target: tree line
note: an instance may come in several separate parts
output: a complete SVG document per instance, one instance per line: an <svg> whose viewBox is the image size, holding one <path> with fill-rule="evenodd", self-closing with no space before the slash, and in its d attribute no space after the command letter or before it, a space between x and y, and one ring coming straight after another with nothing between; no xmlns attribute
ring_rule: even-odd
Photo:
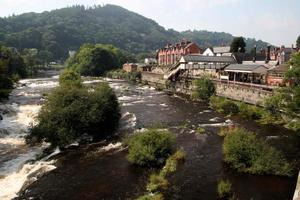
<svg viewBox="0 0 300 200"><path fill-rule="evenodd" d="M204 31L189 31L179 32L171 29L167 30L154 21L120 7L112 5L98 6L87 8L83 6L74 6L41 13L28 13L16 16L12 16L4 18L0 18L0 42L2 42L7 46L15 47L19 50L36 48L40 51L50 60L62 60L67 59L69 50L78 50L81 44L85 43L98 44L96 43L107 44L111 44L132 54L155 53L156 50L164 46L168 43L178 42L184 38L197 43L203 48L222 45L230 45L233 38L232 34ZM260 48L265 48L268 44L260 40L246 39L247 46L251 48L255 44Z"/></svg>

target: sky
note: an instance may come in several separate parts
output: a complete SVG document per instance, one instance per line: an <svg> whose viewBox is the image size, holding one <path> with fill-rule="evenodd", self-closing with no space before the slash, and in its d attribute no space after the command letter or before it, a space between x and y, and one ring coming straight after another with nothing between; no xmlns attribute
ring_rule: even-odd
<svg viewBox="0 0 300 200"><path fill-rule="evenodd" d="M77 4L89 6L96 5L113 4L118 5L152 19L166 28L171 28L178 31L191 30L204 30L230 33L236 36L248 37L262 40L278 46L282 45L289 46L296 43L295 42L300 33L300 0L0 0L0 16L2 17L14 14L20 14L26 12L38 12L47 11Z"/></svg>

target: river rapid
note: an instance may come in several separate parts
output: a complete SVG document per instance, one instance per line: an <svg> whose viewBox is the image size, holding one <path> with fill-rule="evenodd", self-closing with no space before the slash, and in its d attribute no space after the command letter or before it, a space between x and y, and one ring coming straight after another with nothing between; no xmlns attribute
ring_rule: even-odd
<svg viewBox="0 0 300 200"><path fill-rule="evenodd" d="M44 199L48 200L67 199L133 199L145 192L146 182L151 171L131 165L126 159L127 150L122 147L122 137L135 131L139 131L158 124L171 130L177 137L177 146L187 153L186 161L181 165L176 173L169 178L170 186L165 193L166 199L217 199L217 182L221 179L228 179L232 182L234 191L239 199L278 200L292 199L296 183L296 177L288 178L273 176L258 176L239 174L227 168L222 161L222 138L217 135L218 130L222 127L235 124L245 127L255 132L286 154L290 161L299 166L300 150L299 140L289 131L283 128L272 126L263 126L251 121L243 120L237 117L228 119L212 110L205 103L193 102L176 95L170 95L157 91L151 87L131 84L120 80L107 80L117 94L122 110L122 116L119 129L115 137L105 140L83 145L74 144L62 152L58 149L54 150L47 155L41 156L48 144L31 147L25 144L24 137L30 124L36 123L34 119L44 101L43 95L58 85L57 77L52 74L45 78L22 80L17 88L13 91L9 100L0 105L0 114L4 117L0 124L0 199ZM204 127L207 134L199 135L195 134L197 127ZM85 84L97 84L100 80L88 80Z"/></svg>

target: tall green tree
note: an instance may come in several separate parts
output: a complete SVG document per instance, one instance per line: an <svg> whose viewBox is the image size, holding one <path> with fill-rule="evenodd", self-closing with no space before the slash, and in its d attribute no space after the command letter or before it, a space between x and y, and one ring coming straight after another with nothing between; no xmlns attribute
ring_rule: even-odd
<svg viewBox="0 0 300 200"><path fill-rule="evenodd" d="M68 61L68 66L83 75L98 76L104 74L105 72L117 67L121 66L122 63L124 59L124 55L121 50L113 46L109 45L102 45L98 44L94 45L90 44L84 44L76 54L75 56Z"/></svg>
<svg viewBox="0 0 300 200"><path fill-rule="evenodd" d="M296 41L296 44L297 48L300 48L300 35L299 35Z"/></svg>
<svg viewBox="0 0 300 200"><path fill-rule="evenodd" d="M245 47L246 49L246 44L243 37L235 37L232 42L230 46L230 52L237 53L235 52L239 52L244 53L246 51Z"/></svg>

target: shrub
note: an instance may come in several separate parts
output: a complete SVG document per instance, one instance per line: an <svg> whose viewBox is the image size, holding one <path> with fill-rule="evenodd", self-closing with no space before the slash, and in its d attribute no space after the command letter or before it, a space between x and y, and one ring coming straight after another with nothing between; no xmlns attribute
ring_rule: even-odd
<svg viewBox="0 0 300 200"><path fill-rule="evenodd" d="M168 182L163 176L155 174L152 174L149 179L149 181L147 185L147 189L148 191L154 193L152 192L162 191L160 190L165 190L167 189L169 184Z"/></svg>
<svg viewBox="0 0 300 200"><path fill-rule="evenodd" d="M217 189L218 197L223 199L225 198L229 198L232 194L232 184L227 180L223 181L225 180L221 180L218 184Z"/></svg>
<svg viewBox="0 0 300 200"><path fill-rule="evenodd" d="M281 152L270 146L264 141L262 139L258 139L253 133L249 132L244 129L240 128L236 128L229 131L226 135L223 146L224 160L227 163L234 169L240 172L244 172L254 174L269 174L285 176L291 176L293 169L291 165L286 160Z"/></svg>
<svg viewBox="0 0 300 200"><path fill-rule="evenodd" d="M239 108L239 113L243 118L256 120L261 119L262 115L264 111L263 112L263 108L259 108L259 107L247 104L243 102L241 102L237 103L237 104Z"/></svg>
<svg viewBox="0 0 300 200"><path fill-rule="evenodd" d="M175 136L170 132L165 130L151 129L141 133L137 133L130 137L125 140L129 147L129 153L127 157L129 161L135 164L143 166L157 166L162 165L172 152L175 140Z"/></svg>
<svg viewBox="0 0 300 200"><path fill-rule="evenodd" d="M192 97L196 99L207 100L215 93L215 87L212 81L209 79L205 77L201 78L194 81L193 80L193 84L195 88L195 89L192 94Z"/></svg>
<svg viewBox="0 0 300 200"><path fill-rule="evenodd" d="M162 194L161 193L158 193L154 194L147 194L137 198L136 200L164 200L164 198Z"/></svg>
<svg viewBox="0 0 300 200"><path fill-rule="evenodd" d="M75 87L82 87L81 77L79 73L78 73L73 70L69 69L65 69L61 75L59 77L59 82L60 86Z"/></svg>
<svg viewBox="0 0 300 200"><path fill-rule="evenodd" d="M223 113L229 115L233 115L238 113L239 112L239 108L233 101L227 100L223 102L221 106L222 112Z"/></svg>
<svg viewBox="0 0 300 200"><path fill-rule="evenodd" d="M185 157L185 152L181 150L177 150L175 153L166 160L166 163L162 170L161 169L160 175L164 177L170 174L175 172L177 169L178 163L184 161Z"/></svg>
<svg viewBox="0 0 300 200"><path fill-rule="evenodd" d="M28 143L44 142L42 141L50 142L52 146L58 146L62 147L75 141L84 134L88 134L97 138L103 138L111 134L116 130L120 117L120 110L116 95L107 83L102 83L92 91L88 91L88 88L82 87L67 87L61 86L55 89L48 97L47 101L43 106L37 118L39 122L38 124L31 128L30 133L26 139Z"/></svg>
<svg viewBox="0 0 300 200"><path fill-rule="evenodd" d="M198 127L196 130L196 134L201 135L205 133L205 129L201 127Z"/></svg>

